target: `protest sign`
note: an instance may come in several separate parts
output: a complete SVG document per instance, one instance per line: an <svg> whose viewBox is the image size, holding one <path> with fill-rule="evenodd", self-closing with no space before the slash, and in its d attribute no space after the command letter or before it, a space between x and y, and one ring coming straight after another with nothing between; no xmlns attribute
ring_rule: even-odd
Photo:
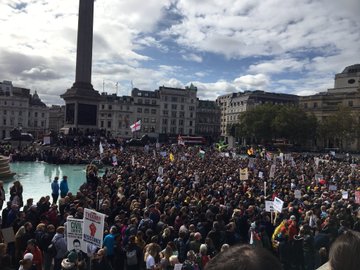
<svg viewBox="0 0 360 270"><path fill-rule="evenodd" d="M68 217L67 220L66 232L67 238L67 249L68 251L75 250L77 253L80 249L81 250L86 253L87 251L86 246L86 242L83 241L83 220Z"/></svg>
<svg viewBox="0 0 360 270"><path fill-rule="evenodd" d="M183 265L184 264L175 264L174 266L174 270L181 270Z"/></svg>
<svg viewBox="0 0 360 270"><path fill-rule="evenodd" d="M10 243L15 242L15 238L14 231L13 227L8 227L10 228L5 228L1 229L1 232L5 243Z"/></svg>
<svg viewBox="0 0 360 270"><path fill-rule="evenodd" d="M280 213L282 212L282 210L284 202L280 199L277 197L275 197L273 202L273 206L274 210Z"/></svg>
<svg viewBox="0 0 360 270"><path fill-rule="evenodd" d="M358 204L360 204L360 191L355 191L355 202Z"/></svg>
<svg viewBox="0 0 360 270"><path fill-rule="evenodd" d="M337 186L335 185L329 185L329 190L332 191L336 191L337 190Z"/></svg>
<svg viewBox="0 0 360 270"><path fill-rule="evenodd" d="M261 179L263 179L263 172L261 171L259 171L258 177Z"/></svg>
<svg viewBox="0 0 360 270"><path fill-rule="evenodd" d="M273 201L265 201L265 211L268 212L274 212L273 203Z"/></svg>
<svg viewBox="0 0 360 270"><path fill-rule="evenodd" d="M276 165L274 164L272 165L271 166L269 176L270 178L274 178L276 167Z"/></svg>
<svg viewBox="0 0 360 270"><path fill-rule="evenodd" d="M301 199L301 191L299 190L295 190L294 193L296 199Z"/></svg>
<svg viewBox="0 0 360 270"><path fill-rule="evenodd" d="M348 191L342 191L342 199L348 199Z"/></svg>
<svg viewBox="0 0 360 270"><path fill-rule="evenodd" d="M248 168L253 168L254 166L254 164L255 158L249 158Z"/></svg>
<svg viewBox="0 0 360 270"><path fill-rule="evenodd" d="M135 166L135 156L132 156L132 166Z"/></svg>
<svg viewBox="0 0 360 270"><path fill-rule="evenodd" d="M248 180L248 168L241 169L240 167L240 179L241 181Z"/></svg>
<svg viewBox="0 0 360 270"><path fill-rule="evenodd" d="M162 176L163 175L163 171L164 171L163 167L160 166L158 169L158 175Z"/></svg>
<svg viewBox="0 0 360 270"><path fill-rule="evenodd" d="M92 244L100 248L102 247L103 243L104 223L105 219L105 215L96 211L85 208L84 211L83 237L84 241Z"/></svg>

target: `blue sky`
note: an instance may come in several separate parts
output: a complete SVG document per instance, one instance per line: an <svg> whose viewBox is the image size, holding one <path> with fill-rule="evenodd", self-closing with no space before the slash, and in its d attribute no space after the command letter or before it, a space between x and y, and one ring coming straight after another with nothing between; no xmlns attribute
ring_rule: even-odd
<svg viewBox="0 0 360 270"><path fill-rule="evenodd" d="M183 87L192 83L198 87L198 97L213 100L219 95L247 90L260 90L306 95L325 90L333 86L334 75L349 65L360 63L360 0L286 0L130 0L96 0L95 5L93 66L92 82L96 90L112 93L116 92L116 82L118 82L118 94L129 95L132 81L134 86L144 90L154 90L161 85ZM12 80L14 85L37 90L41 98L48 104L64 104L59 96L74 82L78 0L47 1L43 0L1 0L0 5L0 20L1 24L0 39L0 80Z"/></svg>

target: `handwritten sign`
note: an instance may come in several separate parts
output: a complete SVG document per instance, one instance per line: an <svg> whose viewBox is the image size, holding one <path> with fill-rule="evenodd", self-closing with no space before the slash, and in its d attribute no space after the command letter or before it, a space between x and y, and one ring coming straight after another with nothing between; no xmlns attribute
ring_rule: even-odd
<svg viewBox="0 0 360 270"><path fill-rule="evenodd" d="M102 247L103 243L103 237L104 227L105 215L96 211L85 208L84 211L84 216L83 235L83 239L84 241L92 244L100 248Z"/></svg>
<svg viewBox="0 0 360 270"><path fill-rule="evenodd" d="M275 197L273 203L273 207L275 211L281 213L283 208L284 201L283 201L277 197Z"/></svg>

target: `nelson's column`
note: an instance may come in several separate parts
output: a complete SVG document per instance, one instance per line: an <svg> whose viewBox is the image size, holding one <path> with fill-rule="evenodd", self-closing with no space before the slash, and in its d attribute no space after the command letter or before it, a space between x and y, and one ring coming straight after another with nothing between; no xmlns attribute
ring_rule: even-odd
<svg viewBox="0 0 360 270"><path fill-rule="evenodd" d="M92 62L93 27L94 0L79 0L79 7L78 24L77 43L76 70L75 81L71 88L61 95L66 104L65 123L65 127L70 128L75 128L79 130L93 129L97 128L97 114L100 95L97 90L96 92L91 84Z"/></svg>

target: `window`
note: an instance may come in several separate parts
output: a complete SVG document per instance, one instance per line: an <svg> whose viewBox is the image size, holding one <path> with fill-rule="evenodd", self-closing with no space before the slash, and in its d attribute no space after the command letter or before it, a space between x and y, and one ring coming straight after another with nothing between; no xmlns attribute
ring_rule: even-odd
<svg viewBox="0 0 360 270"><path fill-rule="evenodd" d="M184 125L184 120L182 119L179 120L179 125L182 126Z"/></svg>
<svg viewBox="0 0 360 270"><path fill-rule="evenodd" d="M190 116L190 118L193 118L193 113L191 111Z"/></svg>
<svg viewBox="0 0 360 270"><path fill-rule="evenodd" d="M168 124L168 119L164 118L162 121L163 124L166 125Z"/></svg>
<svg viewBox="0 0 360 270"><path fill-rule="evenodd" d="M150 104L150 100L149 99L145 99L145 104Z"/></svg>
<svg viewBox="0 0 360 270"><path fill-rule="evenodd" d="M41 121L41 127L44 127L45 126L44 121Z"/></svg>
<svg viewBox="0 0 360 270"><path fill-rule="evenodd" d="M171 125L176 125L176 120L174 119L171 120Z"/></svg>
<svg viewBox="0 0 360 270"><path fill-rule="evenodd" d="M108 121L107 123L107 127L110 128L111 128L111 121Z"/></svg>
<svg viewBox="0 0 360 270"><path fill-rule="evenodd" d="M183 111L179 112L179 117L181 117L181 118L185 117L185 113L186 112Z"/></svg>
<svg viewBox="0 0 360 270"><path fill-rule="evenodd" d="M137 112L140 113L142 113L142 108L137 108Z"/></svg>
<svg viewBox="0 0 360 270"><path fill-rule="evenodd" d="M151 118L151 123L156 123L156 119L155 118Z"/></svg>
<svg viewBox="0 0 360 270"><path fill-rule="evenodd" d="M34 117L37 117L38 116L38 112L35 112L34 115Z"/></svg>
<svg viewBox="0 0 360 270"><path fill-rule="evenodd" d="M184 110L184 105L181 105L181 110Z"/></svg>
<svg viewBox="0 0 360 270"><path fill-rule="evenodd" d="M149 114L149 108L145 108L144 111L144 113Z"/></svg>
<svg viewBox="0 0 360 270"><path fill-rule="evenodd" d="M166 127L162 127L162 133L167 133L167 128Z"/></svg>
<svg viewBox="0 0 360 270"><path fill-rule="evenodd" d="M101 121L100 125L102 129L104 126L104 121Z"/></svg>
<svg viewBox="0 0 360 270"><path fill-rule="evenodd" d="M348 105L351 107L353 107L353 101L348 101Z"/></svg>
<svg viewBox="0 0 360 270"><path fill-rule="evenodd" d="M7 123L6 119L3 119L3 125L6 126L7 124Z"/></svg>
<svg viewBox="0 0 360 270"><path fill-rule="evenodd" d="M317 108L317 102L314 102L313 107L313 108Z"/></svg>
<svg viewBox="0 0 360 270"><path fill-rule="evenodd" d="M171 133L174 134L176 133L176 127L171 127Z"/></svg>
<svg viewBox="0 0 360 270"><path fill-rule="evenodd" d="M141 104L143 103L142 99L138 99L138 103Z"/></svg>
<svg viewBox="0 0 360 270"><path fill-rule="evenodd" d="M189 135L192 135L193 131L192 133L192 129L189 129Z"/></svg>
<svg viewBox="0 0 360 270"><path fill-rule="evenodd" d="M177 115L176 111L172 111L171 114L172 117L177 117Z"/></svg>
<svg viewBox="0 0 360 270"><path fill-rule="evenodd" d="M151 104L154 105L156 105L156 100L152 100Z"/></svg>
<svg viewBox="0 0 360 270"><path fill-rule="evenodd" d="M168 115L168 111L166 110L164 110L163 113L163 115Z"/></svg>
<svg viewBox="0 0 360 270"><path fill-rule="evenodd" d="M166 102L164 105L165 110L166 109L168 108L168 104Z"/></svg>
<svg viewBox="0 0 360 270"><path fill-rule="evenodd" d="M122 121L119 121L118 123L118 127L121 128L122 126Z"/></svg>
<svg viewBox="0 0 360 270"><path fill-rule="evenodd" d="M144 118L144 123L149 123L149 118Z"/></svg>
<svg viewBox="0 0 360 270"><path fill-rule="evenodd" d="M151 109L151 114L156 114L156 109Z"/></svg>
<svg viewBox="0 0 360 270"><path fill-rule="evenodd" d="M177 102L177 97L172 97L171 100L173 102Z"/></svg>
<svg viewBox="0 0 360 270"><path fill-rule="evenodd" d="M103 103L101 106L101 109L105 109L105 105Z"/></svg>
<svg viewBox="0 0 360 270"><path fill-rule="evenodd" d="M189 110L192 111L194 111L194 106L189 106Z"/></svg>
<svg viewBox="0 0 360 270"><path fill-rule="evenodd" d="M37 120L34 120L34 127L37 127L38 125L38 124Z"/></svg>
<svg viewBox="0 0 360 270"><path fill-rule="evenodd" d="M107 116L110 117L112 116L110 112Z"/></svg>
<svg viewBox="0 0 360 270"><path fill-rule="evenodd" d="M182 97L181 100L182 104L183 103L185 102L185 98Z"/></svg>
<svg viewBox="0 0 360 270"><path fill-rule="evenodd" d="M7 115L7 110L4 110L4 115Z"/></svg>
<svg viewBox="0 0 360 270"><path fill-rule="evenodd" d="M42 117L45 117L45 113L42 113Z"/></svg>
<svg viewBox="0 0 360 270"><path fill-rule="evenodd" d="M171 110L177 110L177 104L172 104L171 108L173 109Z"/></svg>
<svg viewBox="0 0 360 270"><path fill-rule="evenodd" d="M193 121L190 121L189 124L189 126L192 126L193 125Z"/></svg>
<svg viewBox="0 0 360 270"><path fill-rule="evenodd" d="M112 105L108 105L108 109L111 110L112 110Z"/></svg>
<svg viewBox="0 0 360 270"><path fill-rule="evenodd" d="M19 111L19 116L22 116L22 111Z"/></svg>

